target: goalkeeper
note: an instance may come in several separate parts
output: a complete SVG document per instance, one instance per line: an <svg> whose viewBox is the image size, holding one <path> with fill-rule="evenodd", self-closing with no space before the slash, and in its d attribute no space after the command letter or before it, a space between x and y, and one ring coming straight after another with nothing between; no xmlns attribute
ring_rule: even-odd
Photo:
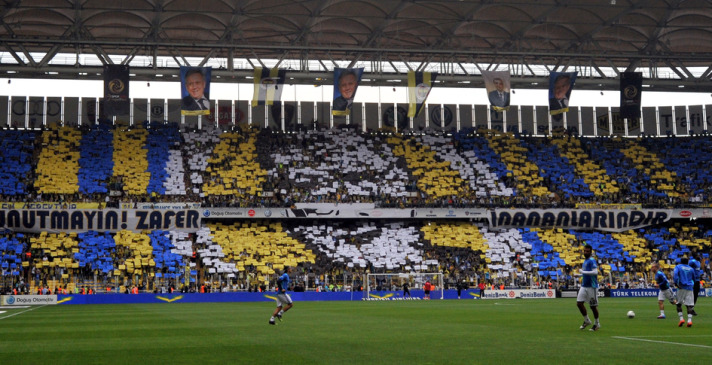
<svg viewBox="0 0 712 365"><path fill-rule="evenodd" d="M269 321L269 325L275 325L275 317L281 321L283 314L291 308L292 308L293 304L292 300L290 296L287 292L290 282L289 273L291 273L291 267L287 266L284 270L283 274L278 278L277 283L277 292L276 299L277 307Z"/></svg>

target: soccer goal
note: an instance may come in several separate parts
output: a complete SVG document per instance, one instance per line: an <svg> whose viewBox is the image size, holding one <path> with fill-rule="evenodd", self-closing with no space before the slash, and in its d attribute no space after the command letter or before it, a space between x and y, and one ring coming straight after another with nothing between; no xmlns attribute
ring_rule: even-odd
<svg viewBox="0 0 712 365"><path fill-rule="evenodd" d="M413 298L423 299L423 295L414 293L422 293L425 283L429 282L433 287L430 294L430 299L444 299L444 282L443 273L435 273L368 273L366 277L364 298L383 298L382 292L391 292L397 299L403 295L403 286L406 282L412 294L413 292Z"/></svg>

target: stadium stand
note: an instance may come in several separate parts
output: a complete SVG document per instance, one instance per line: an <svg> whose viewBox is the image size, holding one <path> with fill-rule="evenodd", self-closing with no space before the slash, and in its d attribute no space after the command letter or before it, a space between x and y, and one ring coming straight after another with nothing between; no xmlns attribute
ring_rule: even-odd
<svg viewBox="0 0 712 365"><path fill-rule="evenodd" d="M393 146L393 152L395 156L403 157L412 173L417 179L416 186L427 196L426 201L446 197L461 197L467 193L464 190L467 186L456 170L452 169L450 161L442 161L436 158L436 154L429 146L418 141L417 138L404 138L400 136L392 136L387 139L389 144ZM442 140L430 139L434 143L443 142Z"/></svg>
<svg viewBox="0 0 712 365"><path fill-rule="evenodd" d="M174 124L153 122L135 126L101 124L79 128L50 125L42 131L1 130L0 192L3 202L44 202L50 204L84 203L103 208L110 204L173 203L199 202L204 207L290 207L298 203L368 203L378 207L570 207L580 204L625 203L661 207L710 205L710 176L704 164L710 152L709 140L699 137L623 139L562 136L539 138L485 131L464 130L456 133L427 130L399 135L388 130L364 133L348 128L284 132L242 127L227 131L212 128L182 131ZM671 221L661 225L616 233L534 228L491 228L481 220L368 220L305 221L206 220L196 233L165 230L107 232L94 228L82 233L18 232L4 231L0 236L2 287L21 286L34 293L40 288L76 292L83 288L124 292L134 285L147 292L170 286L178 290L197 290L199 284L218 289L229 283L237 291L272 285L271 277L286 265L302 268L308 291L336 277L359 277L368 272L442 271L453 281L500 283L513 286L555 281L558 286L576 285L572 274L581 263L581 244L592 244L600 261L605 283L615 286L645 280L650 263L657 260L670 270L681 256L700 251L708 260L712 231L707 221Z"/></svg>
<svg viewBox="0 0 712 365"><path fill-rule="evenodd" d="M290 135L261 133L260 143L270 151L269 172L279 200L287 205L294 202L331 202L380 201L387 205L404 200L412 188L410 183L411 178L404 168L399 165L400 160L393 153L383 136L375 135L361 135L351 129L334 129L332 130L310 131Z"/></svg>
<svg viewBox="0 0 712 365"><path fill-rule="evenodd" d="M679 178L680 182L690 194L690 200L694 202L708 201L708 198L711 191L709 186L712 186L712 173L708 167L707 161L710 161L712 157L712 144L707 138L699 137L684 138L683 144L679 138L645 138L640 141L641 145L656 155L660 160L660 162Z"/></svg>
<svg viewBox="0 0 712 365"><path fill-rule="evenodd" d="M575 176L580 176L588 187L598 198L617 194L619 189L615 181L608 176L600 165L592 161L586 154L582 147L581 140L569 136L560 136L562 137L552 139L551 143L557 147L557 151L551 151L554 155L559 154L575 167Z"/></svg>
<svg viewBox="0 0 712 365"><path fill-rule="evenodd" d="M525 154L527 151L526 147L521 146L519 141L512 133L496 133L490 132L484 134L490 147L498 154L501 161L507 165L508 177L510 173L516 180L516 187L522 194L535 199L543 198L545 199L549 197L551 192L544 184L543 178L540 176L539 169L532 161L527 160Z"/></svg>
<svg viewBox="0 0 712 365"><path fill-rule="evenodd" d="M530 138L525 140L521 140L521 146L527 150L526 155L529 160L534 162L539 168L549 190L557 193L559 197L565 200L575 200L580 198L587 199L593 196L592 189L576 171L567 158L557 153L557 145L551 144L546 139L536 139Z"/></svg>
<svg viewBox="0 0 712 365"><path fill-rule="evenodd" d="M99 194L108 194L110 186L107 182L111 180L113 167L113 144L112 146L113 135L111 127L105 124L100 124L95 126L82 136L81 144L79 148L80 155L79 160L78 184L80 193L88 195Z"/></svg>
<svg viewBox="0 0 712 365"><path fill-rule="evenodd" d="M41 138L43 147L40 151L40 154L36 169L37 178L34 185L36 190L41 194L73 195L79 191L78 181L79 161L79 153L78 149L81 137L81 131L77 129L69 127L61 127L51 125L49 130L43 132Z"/></svg>
<svg viewBox="0 0 712 365"><path fill-rule="evenodd" d="M35 149L35 134L22 131L2 129L0 132L0 150L3 152L0 155L0 195L12 200L19 196L25 196L29 191L27 182L27 178L33 173L32 156Z"/></svg>

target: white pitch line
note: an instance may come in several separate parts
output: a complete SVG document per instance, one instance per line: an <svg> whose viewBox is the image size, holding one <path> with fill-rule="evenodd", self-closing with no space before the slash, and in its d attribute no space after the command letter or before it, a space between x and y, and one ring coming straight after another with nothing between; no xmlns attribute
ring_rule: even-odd
<svg viewBox="0 0 712 365"><path fill-rule="evenodd" d="M6 319L26 312L31 311L38 308L44 307L44 305L42 306L29 308L29 309L19 312L15 313L2 317L0 317L0 320Z"/></svg>
<svg viewBox="0 0 712 365"><path fill-rule="evenodd" d="M639 338L626 337L618 336L612 336L612 338L630 340L635 341L648 342L665 344L669 344L686 346L695 347L708 348L712 348L712 346L704 345L692 344L675 342L667 341L652 340Z"/></svg>
<svg viewBox="0 0 712 365"><path fill-rule="evenodd" d="M672 337L669 335L652 335L648 336L631 336L628 338L667 338ZM675 338L688 337L712 337L712 334L705 335L699 334L701 335L674 335Z"/></svg>

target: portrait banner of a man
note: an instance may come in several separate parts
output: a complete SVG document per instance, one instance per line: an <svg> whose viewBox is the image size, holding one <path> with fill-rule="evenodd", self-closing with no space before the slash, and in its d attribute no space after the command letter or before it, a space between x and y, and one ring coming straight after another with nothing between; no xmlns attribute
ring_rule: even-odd
<svg viewBox="0 0 712 365"><path fill-rule="evenodd" d="M482 76L484 81L490 104L495 111L501 111L508 110L510 105L510 92L511 88L510 83L510 75L508 71L482 71Z"/></svg>
<svg viewBox="0 0 712 365"><path fill-rule="evenodd" d="M334 71L334 96L332 108L332 114L335 116L344 116L349 115L351 110L358 86L361 80L364 68L336 68Z"/></svg>
<svg viewBox="0 0 712 365"><path fill-rule="evenodd" d="M578 72L567 73L557 72L551 72L549 78L549 111L551 115L556 115L570 111L569 110L569 104L572 91L573 90Z"/></svg>
<svg viewBox="0 0 712 365"><path fill-rule="evenodd" d="M209 92L211 73L212 67L192 67L180 66L181 90L181 114L190 116L203 115L210 115L210 103Z"/></svg>

